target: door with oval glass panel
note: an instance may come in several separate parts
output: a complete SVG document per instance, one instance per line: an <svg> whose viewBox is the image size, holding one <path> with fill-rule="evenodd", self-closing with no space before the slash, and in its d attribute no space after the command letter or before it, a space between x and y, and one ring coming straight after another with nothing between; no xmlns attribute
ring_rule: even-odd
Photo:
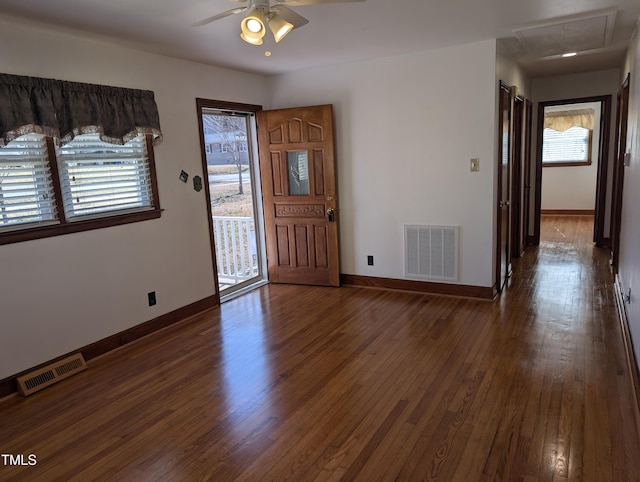
<svg viewBox="0 0 640 482"><path fill-rule="evenodd" d="M339 256L337 190L334 150L333 116L331 104L257 112L258 139L266 238L268 275L270 282L332 286L339 286Z"/></svg>

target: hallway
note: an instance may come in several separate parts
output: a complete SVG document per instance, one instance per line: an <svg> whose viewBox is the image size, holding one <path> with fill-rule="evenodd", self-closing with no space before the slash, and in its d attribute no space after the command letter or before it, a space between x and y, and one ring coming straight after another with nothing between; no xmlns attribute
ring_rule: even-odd
<svg viewBox="0 0 640 482"><path fill-rule="evenodd" d="M592 247L589 219L564 217L543 218L543 243L516 262L511 284L497 302L348 287L330 288L268 285L89 362L89 370L25 399L14 397L0 401L0 438L2 453L38 455L36 466L0 467L1 480L333 480L548 481L552 480L633 481L640 475L640 448L606 252Z"/></svg>
<svg viewBox="0 0 640 482"><path fill-rule="evenodd" d="M619 452L635 459L640 458L637 445L627 445L638 436L620 430L622 426L632 429L635 425L632 408L632 395L621 340L621 334L612 285L613 279L609 266L609 250L595 247L593 240L594 216L543 215L541 219L541 242L539 247L529 247L527 254L515 269L514 280L509 293L502 301L503 306L510 306L519 299L527 300L528 306L521 314L530 328L529 335L539 332L546 355L537 359L551 385L548 416L556 435L555 424L557 420L557 463L561 461L563 449L569 453L567 472L569 480L638 480L638 468L626 473L615 467L598 470L602 460L590 460L588 446L603 443L603 447L596 452L598 458L604 453Z"/></svg>

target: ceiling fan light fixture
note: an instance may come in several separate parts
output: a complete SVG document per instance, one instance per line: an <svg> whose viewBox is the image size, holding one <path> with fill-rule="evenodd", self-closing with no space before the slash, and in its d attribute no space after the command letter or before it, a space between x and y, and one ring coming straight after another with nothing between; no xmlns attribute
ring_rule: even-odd
<svg viewBox="0 0 640 482"><path fill-rule="evenodd" d="M244 41L252 45L262 45L263 43L263 39L261 38L255 38L248 36L241 32L240 36Z"/></svg>
<svg viewBox="0 0 640 482"><path fill-rule="evenodd" d="M272 13L269 17L268 22L269 27L273 34L274 38L277 44L281 40L293 29L294 25L287 21L276 13Z"/></svg>
<svg viewBox="0 0 640 482"><path fill-rule="evenodd" d="M262 39L266 33L266 29L265 25L266 21L263 11L254 7L249 13L241 22L241 38L245 41L254 45L262 45Z"/></svg>
<svg viewBox="0 0 640 482"><path fill-rule="evenodd" d="M246 23L246 25L247 29L253 33L258 33L262 31L263 27L262 23L260 23L257 19L253 18L250 18Z"/></svg>

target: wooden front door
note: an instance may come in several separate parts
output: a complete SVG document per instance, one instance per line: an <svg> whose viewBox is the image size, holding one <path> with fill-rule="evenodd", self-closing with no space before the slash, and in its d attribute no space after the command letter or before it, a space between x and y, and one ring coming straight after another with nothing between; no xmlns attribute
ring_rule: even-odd
<svg viewBox="0 0 640 482"><path fill-rule="evenodd" d="M259 153L264 212L268 275L271 282L282 283L339 286L339 256L337 190L333 138L332 105L324 105L257 112Z"/></svg>

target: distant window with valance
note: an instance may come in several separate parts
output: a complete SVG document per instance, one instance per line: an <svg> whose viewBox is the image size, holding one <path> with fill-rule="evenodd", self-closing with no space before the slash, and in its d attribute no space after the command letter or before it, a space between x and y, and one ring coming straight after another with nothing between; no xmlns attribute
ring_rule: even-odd
<svg viewBox="0 0 640 482"><path fill-rule="evenodd" d="M140 221L160 217L160 212L155 171L154 146L163 141L154 93L150 91L4 74L0 74L0 245L8 243Z"/></svg>
<svg viewBox="0 0 640 482"><path fill-rule="evenodd" d="M543 134L543 154L542 158L543 166L566 166L591 164L592 139L594 124L595 112L593 108L578 108L570 109L544 111Z"/></svg>

